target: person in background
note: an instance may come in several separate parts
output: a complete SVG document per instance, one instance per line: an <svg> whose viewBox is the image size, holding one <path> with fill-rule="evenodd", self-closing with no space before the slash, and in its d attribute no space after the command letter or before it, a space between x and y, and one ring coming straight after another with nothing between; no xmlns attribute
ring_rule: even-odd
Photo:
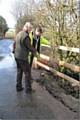
<svg viewBox="0 0 80 120"><path fill-rule="evenodd" d="M31 45L31 40L29 36L30 31L32 30L32 26L30 22L26 22L23 28L23 30L18 33L16 37L15 43L15 47L14 54L17 66L17 72L16 85L16 89L18 92L23 90L22 81L23 72L25 75L25 89L26 93L30 93L32 92L31 81L31 70L28 58L29 56L29 52L31 52L33 56L36 54L36 49L32 46Z"/></svg>
<svg viewBox="0 0 80 120"><path fill-rule="evenodd" d="M47 40L42 36L43 30L42 32L42 27L41 26L37 26L34 32L30 32L31 43L33 47L37 50L37 54L36 52L37 55L35 56L39 56L40 54L40 48L41 44L45 44L48 45L49 44L48 40ZM32 53L30 56L30 67L32 67L33 59L34 59L34 55Z"/></svg>

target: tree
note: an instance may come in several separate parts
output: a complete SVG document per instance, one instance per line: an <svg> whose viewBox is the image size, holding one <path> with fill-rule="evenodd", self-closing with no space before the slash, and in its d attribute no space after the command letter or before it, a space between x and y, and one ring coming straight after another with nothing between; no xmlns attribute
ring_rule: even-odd
<svg viewBox="0 0 80 120"><path fill-rule="evenodd" d="M8 29L8 27L5 19L1 16L0 17L0 36L4 36L6 32Z"/></svg>
<svg viewBox="0 0 80 120"><path fill-rule="evenodd" d="M35 27L38 23L38 21L36 21L35 16L36 16L36 12L35 12L39 5L37 5L37 3L33 0L27 0L27 3L26 0L21 0L23 1L16 0L14 4L13 3L13 8L11 12L16 20L17 21L16 24L16 32L19 32L23 27L23 26L27 20L28 21L31 22L34 26Z"/></svg>
<svg viewBox="0 0 80 120"><path fill-rule="evenodd" d="M35 4L34 0L20 0L22 1L18 0L15 0L12 5L12 9L13 8L11 12L15 19L18 20L22 17L25 16L33 14L32 13L32 9L34 8Z"/></svg>

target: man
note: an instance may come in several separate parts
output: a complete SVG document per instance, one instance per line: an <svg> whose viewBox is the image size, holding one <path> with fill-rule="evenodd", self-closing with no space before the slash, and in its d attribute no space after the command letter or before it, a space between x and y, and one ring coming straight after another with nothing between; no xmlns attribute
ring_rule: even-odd
<svg viewBox="0 0 80 120"><path fill-rule="evenodd" d="M17 65L17 78L16 82L17 80L16 89L18 92L23 90L22 83L22 76L24 71L25 77L25 85L26 91L27 93L32 91L31 82L31 72L30 65L28 60L29 54L29 52L32 52L32 55L36 53L35 47L34 49L31 45L31 40L29 36L29 32L31 31L32 27L31 23L27 22L26 23L24 26L22 31L17 34L16 38L15 53L14 51L15 58Z"/></svg>
<svg viewBox="0 0 80 120"><path fill-rule="evenodd" d="M48 40L46 40L42 35L42 31L43 33L41 26L37 26L39 27L36 27L35 31L31 33L30 32L31 43L33 47L37 50L37 53L39 56L40 52L40 48L41 44L49 44ZM30 65L32 68L33 58L34 60L34 55L32 53L31 55L30 61Z"/></svg>

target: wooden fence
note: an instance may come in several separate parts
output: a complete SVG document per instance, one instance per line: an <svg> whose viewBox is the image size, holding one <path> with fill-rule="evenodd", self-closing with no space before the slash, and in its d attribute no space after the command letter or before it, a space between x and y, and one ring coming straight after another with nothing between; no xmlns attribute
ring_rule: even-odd
<svg viewBox="0 0 80 120"><path fill-rule="evenodd" d="M50 71L56 75L64 79L65 80L69 81L72 85L73 86L80 86L80 81L77 80L65 74L58 71L53 68L48 66L48 62L51 60L50 57L42 54L40 54L40 59L38 60L36 60L36 64L41 67L42 67L47 70ZM78 72L80 75L80 66L75 65L68 63L67 63L64 61L56 61L56 62L59 66L63 66L70 69L75 72ZM60 47L55 47L61 50L72 51L73 52L77 52L79 54L80 53L80 49L78 48L74 48L62 46L58 46ZM45 46L43 47L48 47L49 49L50 46L43 45Z"/></svg>

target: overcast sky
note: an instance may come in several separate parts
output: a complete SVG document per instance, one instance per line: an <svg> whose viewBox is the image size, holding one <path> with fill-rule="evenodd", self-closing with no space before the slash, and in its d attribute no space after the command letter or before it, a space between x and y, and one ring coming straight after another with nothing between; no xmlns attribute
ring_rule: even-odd
<svg viewBox="0 0 80 120"><path fill-rule="evenodd" d="M4 17L5 18L7 23L10 28L13 28L15 26L15 22L16 23L14 18L12 14L11 13L11 9L13 8L11 8L13 4L15 1L16 0L0 0L0 15ZM38 2L40 0L34 0Z"/></svg>
<svg viewBox="0 0 80 120"><path fill-rule="evenodd" d="M15 20L12 14L11 13L11 8L13 1L16 1L14 0L0 0L0 15L4 17L5 18L7 23L10 28L13 28L15 25Z"/></svg>

